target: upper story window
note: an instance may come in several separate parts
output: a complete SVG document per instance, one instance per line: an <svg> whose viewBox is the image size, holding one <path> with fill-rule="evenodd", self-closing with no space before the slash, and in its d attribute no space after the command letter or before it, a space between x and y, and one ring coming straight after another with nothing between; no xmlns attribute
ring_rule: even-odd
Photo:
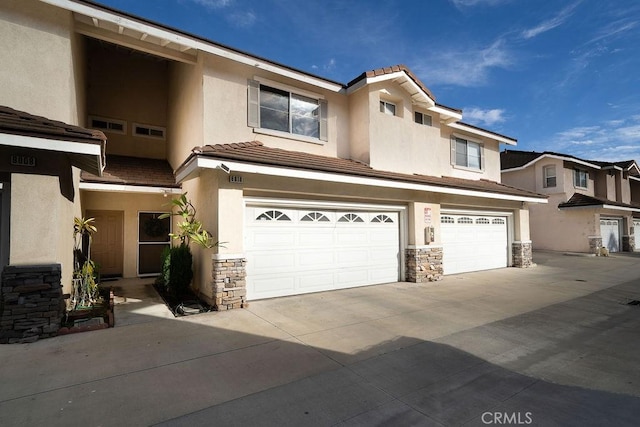
<svg viewBox="0 0 640 427"><path fill-rule="evenodd" d="M94 116L89 116L89 127L94 129L98 129L107 132L119 134L126 134L127 130L127 122L122 120L112 119Z"/></svg>
<svg viewBox="0 0 640 427"><path fill-rule="evenodd" d="M393 103L386 101L381 100L380 103L380 112L386 114L394 116L396 116L396 105Z"/></svg>
<svg viewBox="0 0 640 427"><path fill-rule="evenodd" d="M166 131L164 127L145 125L134 123L133 128L133 133L135 136L139 136L151 138L161 139L165 139Z"/></svg>
<svg viewBox="0 0 640 427"><path fill-rule="evenodd" d="M574 186L580 188L588 188L588 172L584 170L576 169L575 169L573 174L574 178Z"/></svg>
<svg viewBox="0 0 640 427"><path fill-rule="evenodd" d="M483 148L482 144L464 139L462 138L453 136L451 140L451 163L456 166L480 170L484 169Z"/></svg>
<svg viewBox="0 0 640 427"><path fill-rule="evenodd" d="M414 114L414 121L419 124L430 126L432 126L432 117L429 115L416 111Z"/></svg>
<svg viewBox="0 0 640 427"><path fill-rule="evenodd" d="M261 84L257 81L250 80L248 92L248 126L255 128L265 129L327 141L327 103L324 99L315 98L286 90Z"/></svg>
<svg viewBox="0 0 640 427"><path fill-rule="evenodd" d="M543 167L543 187L545 188L556 187L557 183L556 172L556 165L548 165Z"/></svg>

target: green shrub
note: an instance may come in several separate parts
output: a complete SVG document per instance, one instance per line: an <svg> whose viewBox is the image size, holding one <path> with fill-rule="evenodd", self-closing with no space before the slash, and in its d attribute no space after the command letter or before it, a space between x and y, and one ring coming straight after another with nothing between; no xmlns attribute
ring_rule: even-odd
<svg viewBox="0 0 640 427"><path fill-rule="evenodd" d="M183 294L188 291L191 282L193 278L192 262L193 258L189 246L182 244L178 246L167 248L163 251L162 258L162 271L159 280L168 293L178 296Z"/></svg>

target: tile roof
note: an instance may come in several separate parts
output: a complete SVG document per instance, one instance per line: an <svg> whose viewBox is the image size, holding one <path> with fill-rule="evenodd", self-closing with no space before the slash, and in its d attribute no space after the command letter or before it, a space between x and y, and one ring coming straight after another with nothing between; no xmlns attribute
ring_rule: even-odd
<svg viewBox="0 0 640 427"><path fill-rule="evenodd" d="M441 177L413 174L405 174L374 169L358 161L318 155L267 147L258 141L238 143L211 145L194 148L192 156L201 156L233 160L255 164L275 166L348 175L403 182L444 187L510 195L545 199L548 197L536 193L487 180L471 180L448 177Z"/></svg>
<svg viewBox="0 0 640 427"><path fill-rule="evenodd" d="M588 196L580 193L574 193L570 199L566 202L558 204L558 208L588 207L595 207L605 205L636 209L640 212L640 205L633 204L629 204L613 201L606 199L592 196Z"/></svg>
<svg viewBox="0 0 640 427"><path fill-rule="evenodd" d="M631 166L635 161L608 162L584 159L571 155L549 151L540 152L530 151L508 150L501 151L501 169L503 170L521 167L542 156L549 155L563 157L569 160L575 160L592 164L600 167L617 166L625 169Z"/></svg>
<svg viewBox="0 0 640 427"><path fill-rule="evenodd" d="M140 158L112 155L107 155L106 166L101 177L83 171L80 179L84 182L125 185L176 188L181 186L176 183L172 168L166 160Z"/></svg>
<svg viewBox="0 0 640 427"><path fill-rule="evenodd" d="M360 75L348 83L347 87L353 86L353 85L366 78L370 78L380 76L380 75L391 74L403 71L421 88L434 102L436 98L428 88L413 74L409 68L402 64L399 64L389 67L380 68L364 72Z"/></svg>
<svg viewBox="0 0 640 427"><path fill-rule="evenodd" d="M33 115L4 106L0 106L0 133L10 134L48 139L69 141L101 145L106 141L106 137L102 131L86 129L78 126L70 125L60 121L53 120L40 116Z"/></svg>

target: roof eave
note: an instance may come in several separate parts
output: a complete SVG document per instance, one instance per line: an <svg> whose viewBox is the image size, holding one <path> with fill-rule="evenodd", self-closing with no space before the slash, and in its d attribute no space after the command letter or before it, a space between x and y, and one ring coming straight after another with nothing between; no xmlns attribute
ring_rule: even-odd
<svg viewBox="0 0 640 427"><path fill-rule="evenodd" d="M302 179L308 179L341 183L400 189L404 189L447 194L533 203L548 203L546 196L541 195L537 196L533 195L529 196L454 187L445 185L440 185L379 178L357 175L352 175L336 172L320 171L247 162L218 158L212 155L201 155L197 154L180 167L176 173L176 178L179 183L197 176L200 169L218 169L228 173L232 172L251 173Z"/></svg>

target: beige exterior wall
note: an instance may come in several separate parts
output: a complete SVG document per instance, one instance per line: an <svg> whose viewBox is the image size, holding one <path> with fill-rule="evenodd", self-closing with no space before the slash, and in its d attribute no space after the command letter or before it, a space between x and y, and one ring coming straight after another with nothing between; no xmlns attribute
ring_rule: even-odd
<svg viewBox="0 0 640 427"><path fill-rule="evenodd" d="M630 189L630 195L631 203L638 204L640 204L640 181L630 180L629 179ZM640 245L640 241L638 244Z"/></svg>
<svg viewBox="0 0 640 427"><path fill-rule="evenodd" d="M73 220L76 210L76 205L61 195L58 176L30 175L13 173L11 179L10 265L31 265L57 263L62 264L62 281L64 292L70 292L73 267Z"/></svg>
<svg viewBox="0 0 640 427"><path fill-rule="evenodd" d="M550 195L548 205L533 205L529 206L530 214L530 230L534 249L541 249L576 252L589 252L589 236L600 236L599 223L599 218L594 209L579 209L561 210L557 208L558 204L567 200L563 194Z"/></svg>
<svg viewBox="0 0 640 427"><path fill-rule="evenodd" d="M83 212L90 210L101 210L124 211L124 217L123 231L124 235L124 252L123 277L137 277L138 249L138 214L140 211L157 212L168 212L170 199L157 194L123 193L99 192L82 190L81 194L82 206Z"/></svg>
<svg viewBox="0 0 640 427"><path fill-rule="evenodd" d="M79 124L78 115L83 109L78 102L80 84L77 75L79 71L76 60L75 41L76 37L72 30L72 13L34 0L5 0L0 9L0 55L2 62L0 69L0 103L19 110L72 124Z"/></svg>
<svg viewBox="0 0 640 427"><path fill-rule="evenodd" d="M619 186L619 191L617 191L621 202L629 204L631 201L631 193L629 179L625 177L625 173L619 170L616 176L616 184L620 183ZM618 185L616 185L616 189L618 190Z"/></svg>
<svg viewBox="0 0 640 427"><path fill-rule="evenodd" d="M188 64L176 62L171 63L169 67L169 79L168 126L167 133L169 144L167 148L167 159L175 171L190 154L192 148L206 144L203 137L204 113L202 63L201 56L197 64Z"/></svg>
<svg viewBox="0 0 640 427"><path fill-rule="evenodd" d="M358 90L349 96L350 130L349 134L350 148L350 158L362 162L366 164L370 164L370 146L369 142L371 131L370 127L371 123L371 115L369 111L369 92L366 90Z"/></svg>
<svg viewBox="0 0 640 427"><path fill-rule="evenodd" d="M351 149L356 159L366 162L367 157L372 168L403 173L416 173L434 176L449 176L467 179L487 179L500 182L499 143L490 140L449 128L441 124L439 115L422 109L416 110L432 116L432 127L414 123L414 107L408 93L397 84L387 81L366 86L352 94L351 108L355 108L361 116L358 104L364 101L368 103L368 116L363 120L359 117L353 120L352 138L357 144ZM450 139L452 134L482 144L484 148L484 172L451 166ZM396 116L381 113L379 105L381 100L395 104L396 108Z"/></svg>
<svg viewBox="0 0 640 427"><path fill-rule="evenodd" d="M125 121L127 126L126 133L105 132L108 138L107 153L128 156L165 159L167 150L167 140L134 135L134 124L155 126L167 128L168 80L169 61L117 48L112 45L87 38L86 42L87 48L88 70L87 115Z"/></svg>
<svg viewBox="0 0 640 427"><path fill-rule="evenodd" d="M574 185L574 165L568 162L564 162L563 176L564 184L564 191L570 198L572 194L577 193L584 194L590 196L595 196L594 181L596 174L595 170L579 166L576 168L588 171L587 188L581 188Z"/></svg>
<svg viewBox="0 0 640 427"><path fill-rule="evenodd" d="M298 82L261 70L224 59L207 56L204 60L203 88L204 92L204 144L220 144L258 140L271 147L335 157L339 155L347 157L349 153L348 139L349 133L348 106L346 97L317 87ZM283 133L277 136L260 133L247 125L247 81L256 77L268 79L287 86L292 93L298 90L310 92L324 97L328 102L328 141L307 142L291 134Z"/></svg>

